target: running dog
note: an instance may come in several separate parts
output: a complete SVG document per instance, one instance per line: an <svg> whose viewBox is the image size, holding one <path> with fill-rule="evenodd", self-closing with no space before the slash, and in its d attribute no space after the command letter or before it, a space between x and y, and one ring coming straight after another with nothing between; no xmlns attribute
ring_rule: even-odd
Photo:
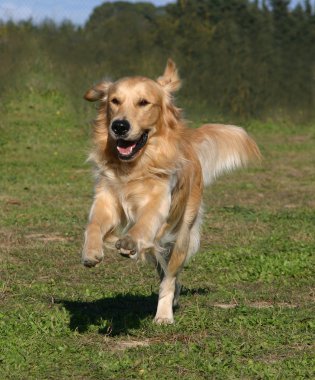
<svg viewBox="0 0 315 380"><path fill-rule="evenodd" d="M188 128L181 116L181 112L174 104L172 95L180 86L180 80L176 66L172 60L168 60L164 74L156 80L143 77L127 77L114 82L103 81L86 92L85 97L88 101L99 101L98 115L94 125L94 148L89 159L94 163L96 175L95 195L86 230L82 261L85 266L92 267L100 263L103 257L103 243L109 243L115 246L119 253L126 257L148 259L154 262L161 279L155 322L159 324L174 323L173 306L177 304L180 288L177 278L184 265L199 248L202 213L202 196L204 187L210 184L221 174L246 165L250 159L260 158L260 153L256 144L242 128L230 125L214 124L207 124L195 129Z"/></svg>

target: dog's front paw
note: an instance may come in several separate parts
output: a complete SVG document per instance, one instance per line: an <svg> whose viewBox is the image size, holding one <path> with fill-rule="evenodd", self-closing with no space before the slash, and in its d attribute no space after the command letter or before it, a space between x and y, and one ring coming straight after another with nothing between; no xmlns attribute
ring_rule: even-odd
<svg viewBox="0 0 315 380"><path fill-rule="evenodd" d="M89 268L94 267L99 264L102 260L104 255L102 250L90 250L84 249L83 252L82 257L82 261L83 265Z"/></svg>
<svg viewBox="0 0 315 380"><path fill-rule="evenodd" d="M117 241L115 245L119 252L122 256L132 258L136 258L137 254L137 249L136 251L137 246L133 239L128 235L126 235Z"/></svg>

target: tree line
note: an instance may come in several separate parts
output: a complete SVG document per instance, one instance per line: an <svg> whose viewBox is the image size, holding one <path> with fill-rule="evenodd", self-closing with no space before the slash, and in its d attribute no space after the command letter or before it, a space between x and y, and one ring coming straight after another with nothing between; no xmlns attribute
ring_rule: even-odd
<svg viewBox="0 0 315 380"><path fill-rule="evenodd" d="M144 75L155 77L161 74L167 58L172 57L178 64L184 83L179 96L188 107L207 111L215 115L227 115L242 118L266 118L281 117L306 120L314 117L315 95L315 11L309 0L293 7L289 0L250 1L246 0L180 0L162 7L157 7L149 3L129 3L125 2L105 3L95 8L86 24L80 28L66 21L59 25L48 20L36 25L31 21L16 23L0 23L0 56L3 62L0 77L6 78L11 69L23 64L23 58L31 55L32 44L36 43L38 55L45 54L49 59L53 68L64 73L64 80L73 95L80 93L93 82L104 77L115 78L127 75Z"/></svg>

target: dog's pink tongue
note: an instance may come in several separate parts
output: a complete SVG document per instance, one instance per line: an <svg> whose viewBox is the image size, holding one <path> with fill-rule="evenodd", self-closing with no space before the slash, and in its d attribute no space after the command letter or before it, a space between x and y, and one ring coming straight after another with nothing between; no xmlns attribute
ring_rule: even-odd
<svg viewBox="0 0 315 380"><path fill-rule="evenodd" d="M128 155L132 153L132 151L134 148L136 144L134 143L133 145L126 147L117 146L117 149L121 155Z"/></svg>

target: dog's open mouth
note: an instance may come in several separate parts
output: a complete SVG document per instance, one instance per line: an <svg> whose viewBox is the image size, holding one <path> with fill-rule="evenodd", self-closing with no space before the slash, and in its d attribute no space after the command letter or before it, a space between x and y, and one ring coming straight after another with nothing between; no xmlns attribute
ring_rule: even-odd
<svg viewBox="0 0 315 380"><path fill-rule="evenodd" d="M119 157L122 160L129 160L133 158L141 149L146 143L148 138L148 133L146 130L141 136L138 140L128 141L130 140L118 139L117 142L117 149Z"/></svg>

